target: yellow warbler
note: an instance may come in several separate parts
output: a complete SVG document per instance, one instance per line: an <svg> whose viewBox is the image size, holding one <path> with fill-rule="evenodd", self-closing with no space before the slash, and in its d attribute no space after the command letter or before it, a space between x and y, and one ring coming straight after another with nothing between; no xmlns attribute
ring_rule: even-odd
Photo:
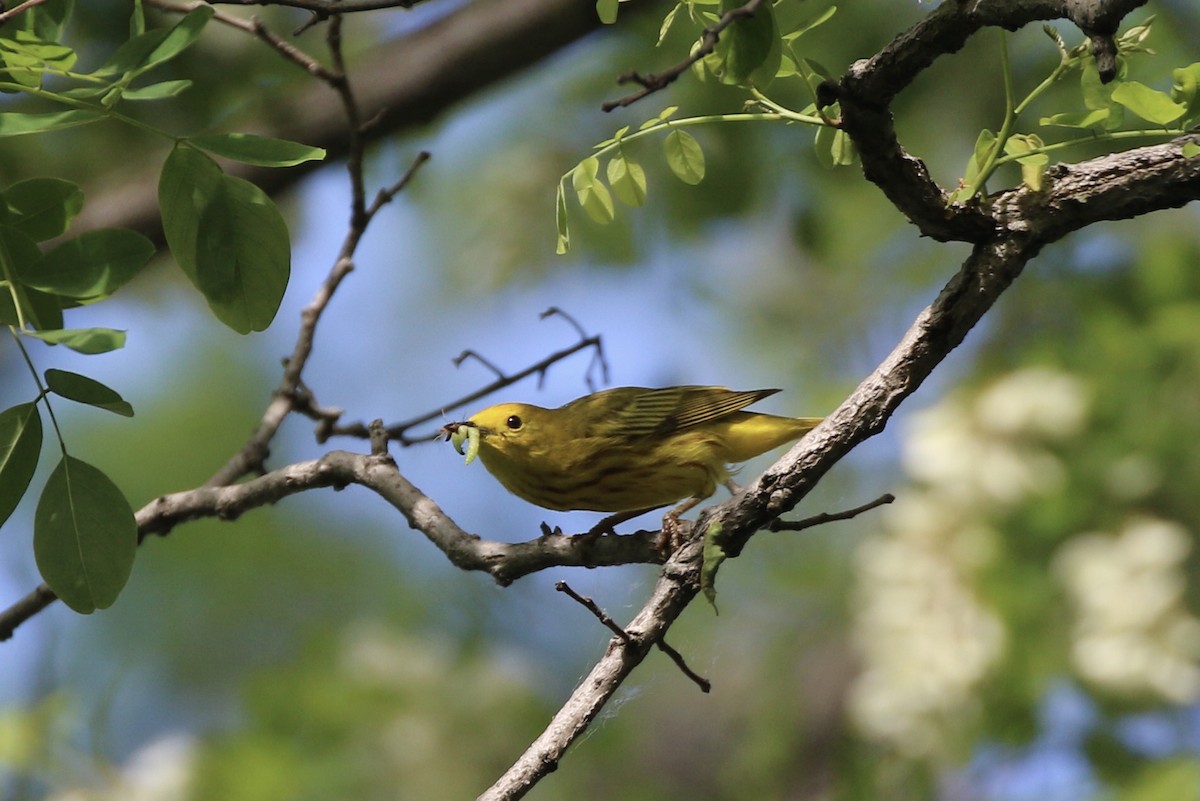
<svg viewBox="0 0 1200 801"><path fill-rule="evenodd" d="M465 443L468 464L477 453L487 469L510 492L531 503L555 511L586 510L614 513L596 528L610 531L613 524L684 499L691 499L668 515L674 518L714 492L718 484L729 480L728 464L742 462L804 435L820 422L821 418L789 418L741 410L779 389L735 391L720 387L681 386L656 389L636 387L615 388L587 395L553 410L522 403L505 403L489 407L465 421L447 424L441 431L461 454Z"/></svg>

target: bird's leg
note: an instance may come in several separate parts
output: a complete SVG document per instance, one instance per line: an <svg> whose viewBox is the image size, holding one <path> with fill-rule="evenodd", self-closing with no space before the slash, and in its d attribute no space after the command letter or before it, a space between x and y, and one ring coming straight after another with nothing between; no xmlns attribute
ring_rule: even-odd
<svg viewBox="0 0 1200 801"><path fill-rule="evenodd" d="M608 534L614 536L619 536L615 530L616 525L660 507L648 507L633 510L629 510L612 514L602 519L585 533L578 535L573 539L579 542L583 550L585 566L592 567L590 559L587 555L593 544L603 535Z"/></svg>
<svg viewBox="0 0 1200 801"><path fill-rule="evenodd" d="M731 478L729 478L724 482L724 486L728 489L731 495L737 495L743 488Z"/></svg>
<svg viewBox="0 0 1200 801"><path fill-rule="evenodd" d="M618 512L603 518L587 532L579 536L593 540L604 534L609 534L616 536L615 526L628 520L659 508L656 506Z"/></svg>
<svg viewBox="0 0 1200 801"><path fill-rule="evenodd" d="M657 543L660 552L668 556L681 546L690 525L686 526L679 520L682 515L700 503L704 499L700 497L694 497L686 500L667 512L663 517L661 535Z"/></svg>

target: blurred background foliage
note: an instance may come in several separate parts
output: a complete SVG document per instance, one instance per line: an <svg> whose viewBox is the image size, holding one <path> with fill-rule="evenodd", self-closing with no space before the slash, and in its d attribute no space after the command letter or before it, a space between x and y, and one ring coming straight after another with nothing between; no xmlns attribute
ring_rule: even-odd
<svg viewBox="0 0 1200 801"><path fill-rule="evenodd" d="M798 512L846 509L890 490L900 499L886 510L798 535L764 534L721 574L721 616L697 603L669 639L715 687L707 697L657 654L638 670L602 720L530 798L1177 800L1200 796L1200 494L1200 227L1194 207L1088 230L1044 251L985 321L881 436L852 453ZM449 362L466 347L515 370L574 340L564 323L536 316L556 304L604 338L614 384L715 383L786 388L763 408L806 415L830 410L887 351L967 253L963 246L924 242L857 171L818 168L809 129L778 124L713 126L698 130L710 170L698 188L675 181L646 141L649 202L602 229L572 210L573 251L554 257L553 195L558 178L619 126L639 123L670 103L687 115L738 110L735 91L687 75L667 92L606 116L598 104L621 93L612 78L632 65L646 72L676 61L689 42L680 27L655 51L660 15L628 15L627 20L371 152L371 178L387 184L424 148L435 158L369 233L354 273L324 320L308 381L320 402L346 407L348 419L402 419L442 405L491 378L479 365ZM142 547L130 586L114 608L84 619L54 606L0 646L0 796L15 799L462 799L480 792L524 749L608 641L606 632L552 586L561 577L622 620L639 607L656 574L652 567L550 571L501 590L483 576L461 574L375 498L354 488L294 498L234 521L192 523ZM286 197L296 249L292 285L271 331L240 339L210 318L176 271L153 267L103 312L103 323L131 330L127 349L89 362L89 372L117 388L138 410L134 421L101 420L88 410L61 410L71 449L104 467L138 507L159 494L200 484L244 441L274 385L300 310L333 260L347 212L342 167L331 163ZM176 102L151 106L157 125L182 131L241 129L288 110L305 77L246 35L216 25L171 68L198 85ZM981 128L999 125L1003 93L995 37L986 34L935 66L899 99L900 138L952 186ZM592 517L543 513L512 498L442 445L397 451L400 468L466 528L495 539L529 539L541 520L584 531ZM86 184L90 203L161 157L118 125L6 140L0 159L5 181L57 174ZM838 73L929 11L917 2L851 4L805 41L805 53ZM1165 90L1173 68L1196 60L1194 3L1164 0L1144 9L1159 18L1131 77ZM35 584L26 503L0 534L0 586L8 603ZM109 4L78 4L70 41L97 62L123 39L126 22ZM347 19L351 49L364 54L443 12L433 4L412 13L384 12ZM585 392L586 357L577 357L505 395L552 406ZM1009 39L1017 86L1034 86L1058 61L1051 41L1033 28ZM33 393L14 350L0 349L0 400L7 405ZM303 421L291 422L270 465L320 454ZM298 13L257 10L279 32L303 22ZM42 349L38 366L72 367L71 355ZM1075 106L1071 86L1046 99L1050 111ZM320 54L320 25L297 42Z"/></svg>

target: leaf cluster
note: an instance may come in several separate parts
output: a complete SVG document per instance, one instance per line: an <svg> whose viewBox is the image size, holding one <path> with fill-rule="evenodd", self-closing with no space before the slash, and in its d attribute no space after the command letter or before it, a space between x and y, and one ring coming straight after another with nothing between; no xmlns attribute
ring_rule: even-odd
<svg viewBox="0 0 1200 801"><path fill-rule="evenodd" d="M130 574L138 536L132 510L116 485L99 469L69 454L51 408L51 395L131 417L133 408L116 392L93 378L51 368L39 375L24 341L37 340L92 355L124 347L126 332L113 328L70 328L63 321L67 310L106 301L141 271L155 254L155 244L133 230L103 229L71 235L70 226L83 207L84 194L77 184L59 177L38 177L16 183L0 191L0 318L23 355L38 391L33 400L0 412L0 526L6 521L27 491L41 455L43 411L50 415L62 456L41 493L35 517L34 550L41 573L52 590L74 610L86 613L112 604ZM52 0L21 15L19 26L0 37L0 91L26 96L51 110L0 112L0 137L41 136L77 126L112 123L134 127L175 142L159 180L159 201L168 245L181 269L204 296L216 317L238 333L265 330L277 312L290 274L290 241L286 223L275 203L259 188L222 170L212 156L260 166L286 167L325 157L320 149L272 138L233 133L176 136L125 114L126 104L165 101L186 92L192 82L175 79L146 83L142 80L193 45L215 13L210 6L197 7L169 27L147 29L140 2L134 4L128 39L95 70L79 72L77 52L61 41L74 5L68 0Z"/></svg>

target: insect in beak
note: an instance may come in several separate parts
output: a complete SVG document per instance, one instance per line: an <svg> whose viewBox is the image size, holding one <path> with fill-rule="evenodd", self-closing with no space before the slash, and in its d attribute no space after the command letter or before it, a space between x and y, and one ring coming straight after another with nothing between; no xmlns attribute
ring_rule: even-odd
<svg viewBox="0 0 1200 801"><path fill-rule="evenodd" d="M455 422L449 423L442 427L439 433L444 435L447 441L451 442L457 452L465 457L465 463L470 464L476 457L479 451L480 429L475 425L469 422ZM464 451L464 442L466 446Z"/></svg>

